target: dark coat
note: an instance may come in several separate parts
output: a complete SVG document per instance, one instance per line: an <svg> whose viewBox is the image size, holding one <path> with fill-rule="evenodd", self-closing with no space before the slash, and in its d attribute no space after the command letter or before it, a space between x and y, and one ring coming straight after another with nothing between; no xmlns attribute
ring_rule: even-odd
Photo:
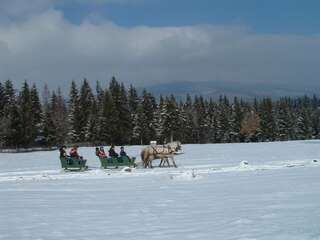
<svg viewBox="0 0 320 240"><path fill-rule="evenodd" d="M109 151L109 156L112 157L118 157L118 155L115 151L114 148L110 148Z"/></svg>

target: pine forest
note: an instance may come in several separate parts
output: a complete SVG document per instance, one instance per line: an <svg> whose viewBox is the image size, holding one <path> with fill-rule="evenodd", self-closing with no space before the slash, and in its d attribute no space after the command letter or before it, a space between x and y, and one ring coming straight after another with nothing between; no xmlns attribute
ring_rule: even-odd
<svg viewBox="0 0 320 240"><path fill-rule="evenodd" d="M205 98L201 96L187 96L182 100L177 100L174 95L166 96L155 96L146 90L138 91L133 85L127 88L113 77L107 86L102 86L98 81L93 89L85 78L79 87L75 82L71 82L68 96L64 96L60 89L52 91L45 87L39 92L36 86L24 82L21 88L17 90L10 79L0 83L0 148L15 148L40 146L58 146L64 144L72 144L99 145L106 144L129 145L148 144L152 139L161 144L177 139L183 143L220 143L243 142L280 141L320 138L320 99L316 96L286 97L275 99L264 97L248 100L237 97L230 99L224 95L216 99Z"/></svg>

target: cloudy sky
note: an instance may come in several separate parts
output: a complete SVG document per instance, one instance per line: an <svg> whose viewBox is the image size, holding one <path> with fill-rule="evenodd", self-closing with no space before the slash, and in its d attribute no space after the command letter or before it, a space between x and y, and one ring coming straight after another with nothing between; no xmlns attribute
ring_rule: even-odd
<svg viewBox="0 0 320 240"><path fill-rule="evenodd" d="M69 87L71 80L79 81L87 77L92 83L97 80L106 81L114 75L123 82L143 87L161 84L185 82L217 82L227 85L237 85L250 86L257 89L268 85L275 89L288 87L287 91L303 91L307 89L320 89L320 33L320 2L315 0L139 0L0 0L0 80L12 79L18 87L25 79L41 86L45 82L52 87Z"/></svg>

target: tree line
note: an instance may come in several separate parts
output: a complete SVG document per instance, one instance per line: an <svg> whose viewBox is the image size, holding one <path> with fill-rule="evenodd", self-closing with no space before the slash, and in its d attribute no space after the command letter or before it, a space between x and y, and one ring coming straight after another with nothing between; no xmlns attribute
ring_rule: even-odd
<svg viewBox="0 0 320 240"><path fill-rule="evenodd" d="M103 86L97 81L94 91L85 78L79 87L72 81L68 97L64 97L60 89L51 91L46 86L43 90L41 100L37 87L24 82L20 90L15 89L11 81L0 82L0 144L2 148L9 147L57 146L62 144L83 143L92 145L111 144L125 145L130 144L148 144L152 140L157 140L160 144L178 139L183 143L215 143L250 142L311 139L320 137L320 100L317 96L287 97L274 100L268 97L250 101L235 97L231 99L225 96L220 96L217 100L196 96L187 95L184 100L177 100L174 95L156 97L145 89L140 94L132 84L128 89L113 76L108 86Z"/></svg>

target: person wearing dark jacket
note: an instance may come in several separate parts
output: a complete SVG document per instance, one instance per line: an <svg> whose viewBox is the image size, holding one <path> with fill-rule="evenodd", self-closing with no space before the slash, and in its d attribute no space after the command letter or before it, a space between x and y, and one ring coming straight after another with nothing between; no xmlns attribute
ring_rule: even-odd
<svg viewBox="0 0 320 240"><path fill-rule="evenodd" d="M99 156L99 148L97 146L95 149L95 153L98 158Z"/></svg>
<svg viewBox="0 0 320 240"><path fill-rule="evenodd" d="M66 151L66 146L61 146L59 149L60 154L60 158L64 158L68 157Z"/></svg>
<svg viewBox="0 0 320 240"><path fill-rule="evenodd" d="M125 153L124 148L122 145L121 147L120 150L121 148L120 152L120 156L127 156L126 151Z"/></svg>
<svg viewBox="0 0 320 240"><path fill-rule="evenodd" d="M121 146L120 155L122 157L127 157L130 161L131 159L124 150L124 148L125 147Z"/></svg>
<svg viewBox="0 0 320 240"><path fill-rule="evenodd" d="M112 144L109 150L109 156L112 157L118 157L118 152L117 154L114 148L116 147Z"/></svg>

